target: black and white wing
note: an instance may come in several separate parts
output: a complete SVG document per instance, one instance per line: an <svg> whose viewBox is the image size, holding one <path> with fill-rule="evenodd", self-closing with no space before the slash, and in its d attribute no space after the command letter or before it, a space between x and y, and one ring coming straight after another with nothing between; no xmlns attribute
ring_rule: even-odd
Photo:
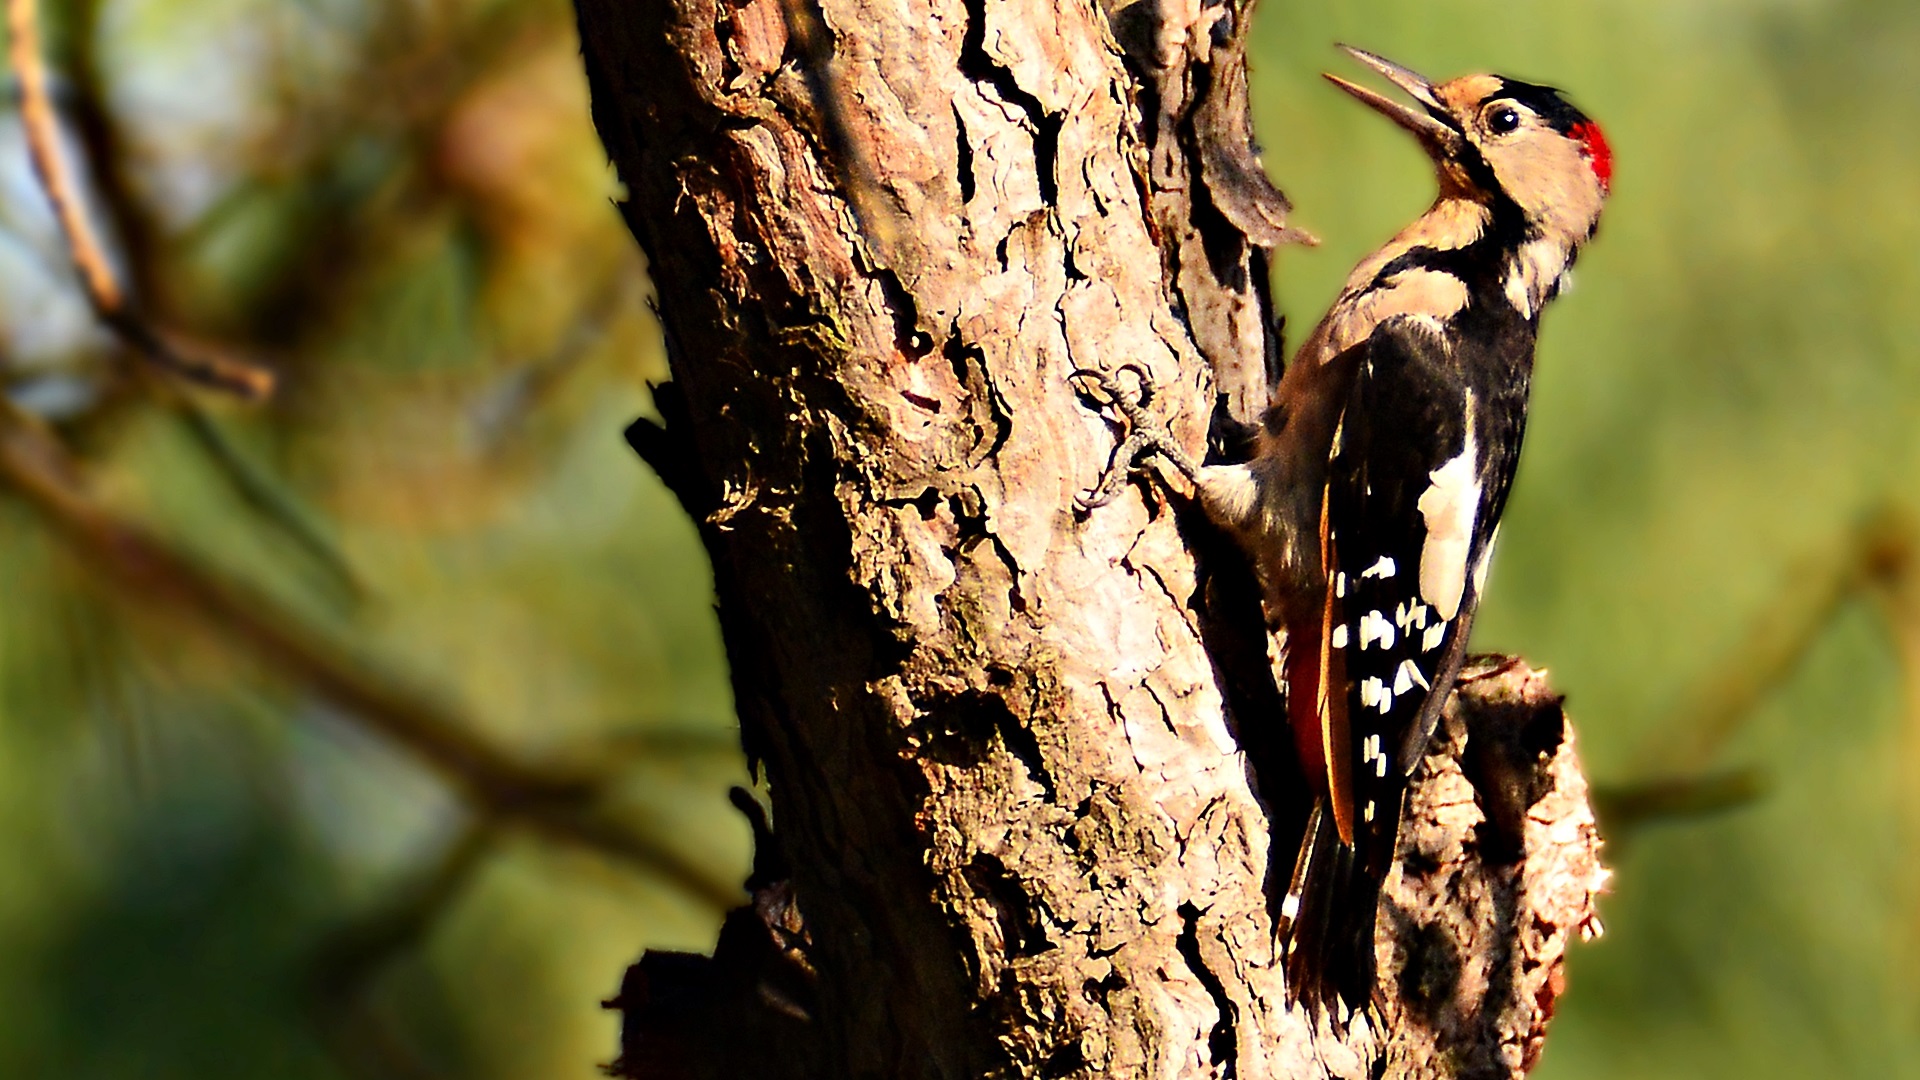
<svg viewBox="0 0 1920 1080"><path fill-rule="evenodd" d="M1350 780L1349 817L1356 869L1378 882L1391 862L1406 781L1418 763L1463 659L1492 533L1511 472L1511 450L1488 423L1494 403L1480 400L1441 336L1423 321L1405 317L1385 320L1368 339L1331 454L1326 513L1332 610L1326 646L1340 655L1348 684L1346 747Z"/></svg>
<svg viewBox="0 0 1920 1080"><path fill-rule="evenodd" d="M1315 810L1285 902L1289 984L1294 994L1361 1009L1373 985L1375 922L1378 894L1392 861L1408 777L1417 766L1462 663L1492 537L1516 460L1523 418L1512 395L1496 402L1474 388L1472 371L1456 361L1429 320L1405 316L1386 319L1358 346L1353 381L1331 446L1322 515L1321 551L1328 580L1314 649L1305 654L1320 675L1290 668L1289 693L1315 693L1318 705L1304 711L1319 718L1328 796Z"/></svg>

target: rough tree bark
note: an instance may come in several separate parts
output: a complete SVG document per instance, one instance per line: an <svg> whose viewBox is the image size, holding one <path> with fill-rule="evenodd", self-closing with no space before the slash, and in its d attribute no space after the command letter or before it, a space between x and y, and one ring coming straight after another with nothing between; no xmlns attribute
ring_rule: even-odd
<svg viewBox="0 0 1920 1080"><path fill-rule="evenodd" d="M650 259L675 382L658 396L665 424L637 423L628 435L688 506L710 551L746 750L766 776L774 829L760 828L752 904L730 916L714 958L652 953L628 973L621 1073L633 1077L1507 1076L1530 1067L1556 996L1565 941L1592 928L1598 842L1557 698L1522 664L1492 666L1465 683L1419 782L1380 927L1384 1026L1338 1026L1286 1006L1271 908L1305 820L1262 618L1244 562L1194 511L1150 485L1090 516L1072 503L1108 461L1115 434L1069 387L1071 370L1136 364L1160 390L1153 403L1196 446L1216 405L1250 416L1278 356L1262 246L1288 239L1284 202L1253 160L1246 119L1243 4L1147 0L1117 9L1035 0L576 0L596 122L629 191L624 213Z"/></svg>

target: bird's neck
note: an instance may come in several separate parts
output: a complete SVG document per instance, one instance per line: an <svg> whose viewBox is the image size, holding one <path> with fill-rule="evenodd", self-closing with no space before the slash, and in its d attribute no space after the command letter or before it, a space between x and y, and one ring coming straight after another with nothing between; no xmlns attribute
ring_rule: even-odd
<svg viewBox="0 0 1920 1080"><path fill-rule="evenodd" d="M1501 276L1504 297L1522 317L1529 320L1537 318L1542 308L1562 290L1577 254L1577 246L1565 237L1547 233L1526 240L1506 250L1503 257Z"/></svg>

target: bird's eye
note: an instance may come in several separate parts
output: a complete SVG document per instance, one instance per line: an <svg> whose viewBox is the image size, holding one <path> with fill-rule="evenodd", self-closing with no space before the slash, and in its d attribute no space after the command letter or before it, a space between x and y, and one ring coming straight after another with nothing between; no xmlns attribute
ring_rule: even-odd
<svg viewBox="0 0 1920 1080"><path fill-rule="evenodd" d="M1503 107L1492 112L1487 121L1488 129L1496 134L1505 134L1516 130L1520 124L1520 115L1516 110L1510 107Z"/></svg>

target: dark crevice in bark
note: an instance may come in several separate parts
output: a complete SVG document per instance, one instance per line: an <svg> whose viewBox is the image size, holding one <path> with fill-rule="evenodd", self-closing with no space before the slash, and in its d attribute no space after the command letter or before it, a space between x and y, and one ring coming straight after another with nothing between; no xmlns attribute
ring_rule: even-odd
<svg viewBox="0 0 1920 1080"><path fill-rule="evenodd" d="M1035 910L1035 905L1018 880L998 858L984 853L975 856L965 869L964 875L976 894L988 902L994 910L1010 960L1035 956L1057 947L1050 939Z"/></svg>
<svg viewBox="0 0 1920 1080"><path fill-rule="evenodd" d="M1011 417L1006 400L993 384L982 348L964 341L958 323L950 326L942 351L959 383L966 389L968 402L984 405L986 425L975 424L975 440L967 455L968 465L997 456L1011 434ZM970 404L969 413L976 417L980 410Z"/></svg>
<svg viewBox="0 0 1920 1080"><path fill-rule="evenodd" d="M989 54L985 47L987 0L966 0L967 22L959 57L960 70L970 80L992 86L1003 101L1021 110L1033 128L1033 152L1036 178L1042 203L1050 207L1056 205L1058 198L1057 156L1064 117L1046 109L1038 98L1020 85L1011 71Z"/></svg>
<svg viewBox="0 0 1920 1080"><path fill-rule="evenodd" d="M1452 999L1461 977L1462 960L1457 943L1443 927L1419 921L1391 904L1383 910L1389 917L1393 938L1405 952L1398 980L1398 991L1411 1020L1431 1028L1438 1025L1441 1011Z"/></svg>
<svg viewBox="0 0 1920 1080"><path fill-rule="evenodd" d="M689 515L697 522L718 508L718 496L702 472L697 454L687 434L691 423L686 414L685 402L677 386L670 382L651 386L652 398L663 419L659 423L647 417L636 418L622 433L629 446L657 475Z"/></svg>
<svg viewBox="0 0 1920 1080"><path fill-rule="evenodd" d="M952 111L956 129L956 144L958 171L957 175L961 199L963 205L972 201L974 197L976 180L974 173L974 154L964 117L956 106Z"/></svg>
<svg viewBox="0 0 1920 1080"><path fill-rule="evenodd" d="M926 356L933 348L933 338L919 327L918 306L896 272L890 268L882 267L870 271L870 276L880 285L893 318L895 333L895 343L901 354L911 360L917 360Z"/></svg>
<svg viewBox="0 0 1920 1080"><path fill-rule="evenodd" d="M1068 282L1077 282L1089 280L1089 276L1079 268L1076 258L1073 243L1070 241L1063 246L1063 269Z"/></svg>
<svg viewBox="0 0 1920 1080"><path fill-rule="evenodd" d="M1009 579L1007 594L1009 607L1012 613L1017 615L1026 613L1027 606L1020 584L1022 569L1014 555L1002 538L991 530L985 514L984 505L976 489L968 488L955 493L949 501L963 551L982 543L988 544L1006 571Z"/></svg>
<svg viewBox="0 0 1920 1080"><path fill-rule="evenodd" d="M1526 812L1547 793L1539 765L1557 751L1565 733L1564 711L1558 707L1546 710L1524 708L1513 702L1489 702L1477 713L1461 765L1485 817L1476 832L1483 858L1502 864L1514 862L1524 856L1524 821Z"/></svg>
<svg viewBox="0 0 1920 1080"><path fill-rule="evenodd" d="M997 741L1021 766L1029 779L1042 789L1046 801L1054 802L1057 792L1036 735L999 694L970 690L958 693L937 695L924 705L927 725L934 734L927 751L953 763L978 763Z"/></svg>
<svg viewBox="0 0 1920 1080"><path fill-rule="evenodd" d="M1190 903L1185 903L1177 910L1182 922L1177 942L1177 950L1194 976L1210 996L1217 1011L1217 1018L1207 1036L1210 1064L1220 1067L1220 1080L1233 1080L1237 1076L1238 1056L1235 1032L1238 1010L1228 995L1218 976L1209 968L1200 952L1197 931L1197 923L1202 913Z"/></svg>
<svg viewBox="0 0 1920 1080"><path fill-rule="evenodd" d="M1211 275L1217 286L1233 293L1246 293L1250 286L1247 256L1250 249L1246 236L1215 203L1215 194L1209 183L1194 184L1189 207L1189 218L1201 241ZM1209 151L1209 141L1220 133L1198 131L1201 110L1196 109L1183 116L1177 126L1177 141L1185 158L1188 176L1203 177L1205 168L1204 155ZM1213 70L1207 64L1192 67L1193 100L1203 102L1214 89Z"/></svg>
<svg viewBox="0 0 1920 1080"><path fill-rule="evenodd" d="M1250 250L1251 268L1251 280L1254 286L1259 310L1264 314L1264 371L1266 384L1271 387L1277 387L1283 374L1287 357L1286 316L1280 312L1272 296L1270 255L1266 249L1254 247Z"/></svg>

